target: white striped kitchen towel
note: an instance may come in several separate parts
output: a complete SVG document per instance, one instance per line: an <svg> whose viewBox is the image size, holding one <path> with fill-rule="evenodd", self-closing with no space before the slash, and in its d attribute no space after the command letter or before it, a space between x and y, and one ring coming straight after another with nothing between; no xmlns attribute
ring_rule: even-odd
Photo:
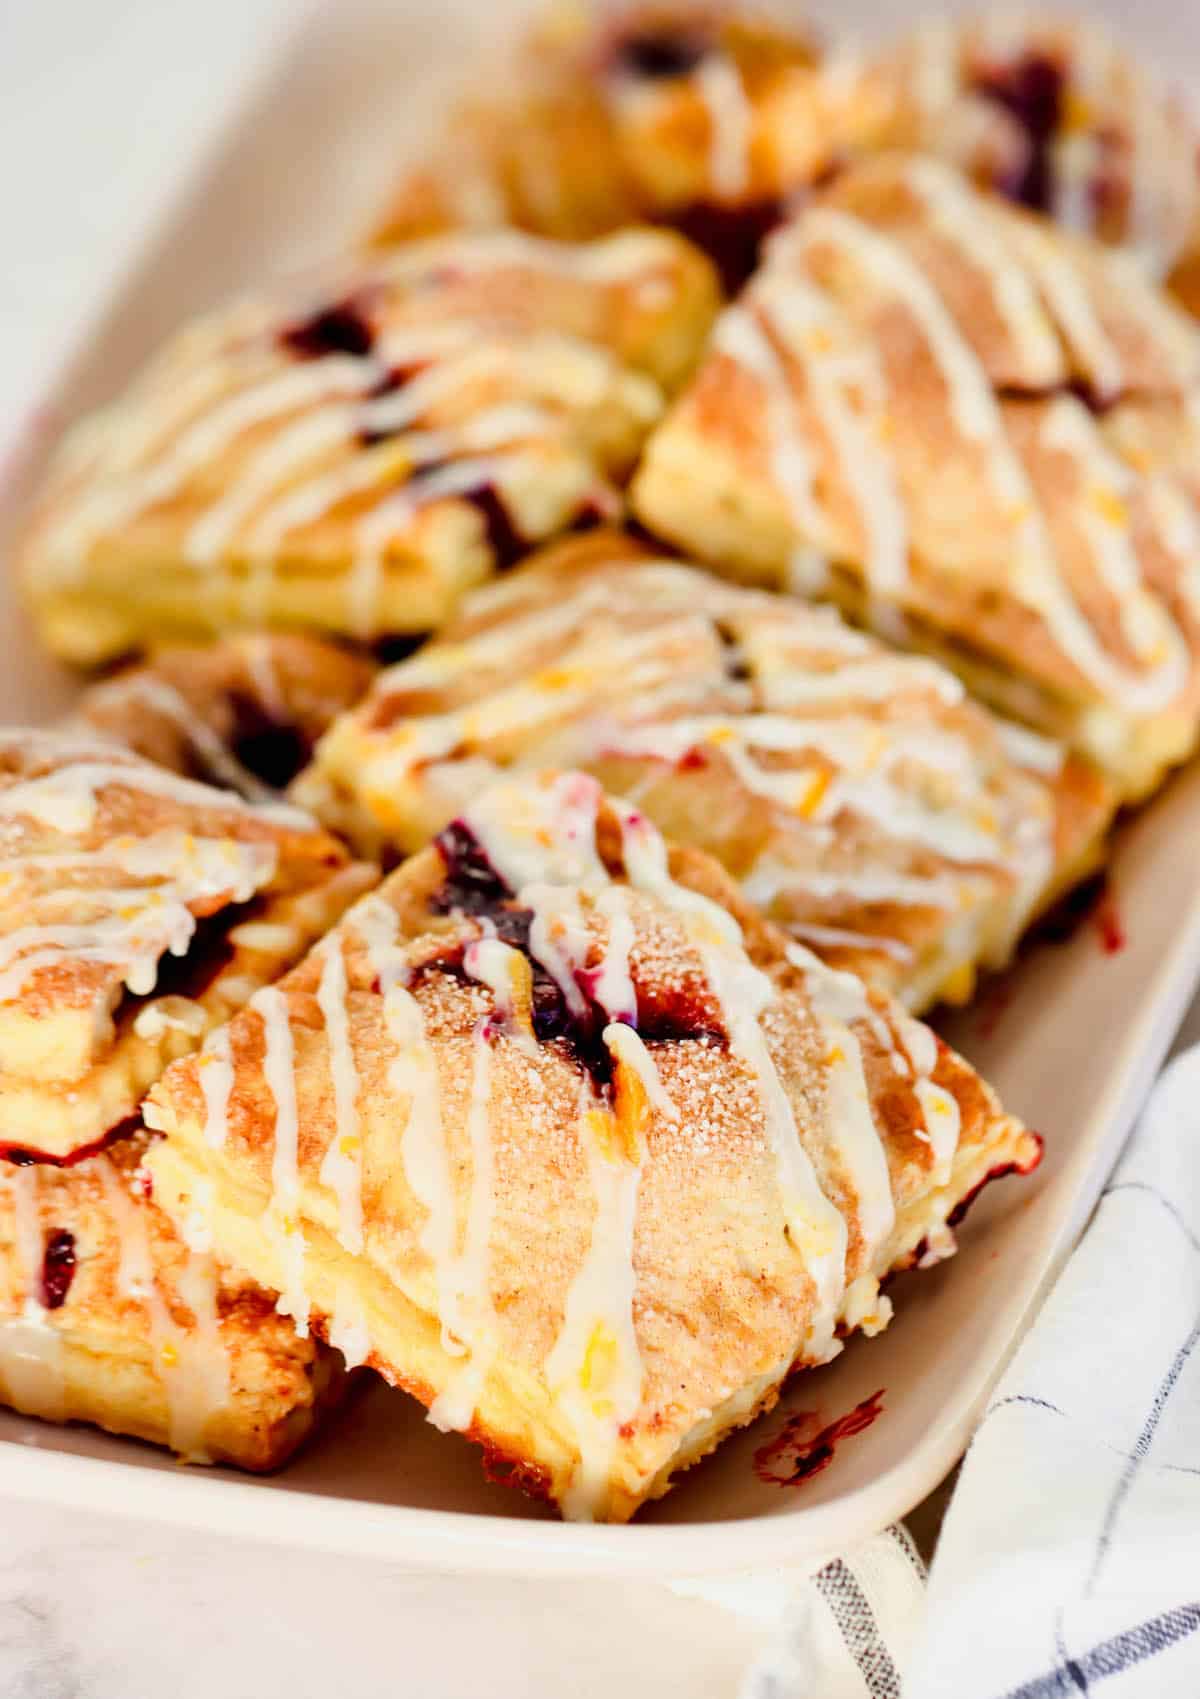
<svg viewBox="0 0 1200 1699"><path fill-rule="evenodd" d="M924 1640L907 1682L906 1699L1052 1699L1055 1695L1100 1694L1103 1699L1196 1699L1200 1688L1200 1050L1193 1047L1168 1067L1078 1249L1003 1379L973 1443L943 1527L931 1577Z"/></svg>
<svg viewBox="0 0 1200 1699"><path fill-rule="evenodd" d="M1179 1057L1165 1073L1083 1239L997 1390L972 1444L945 1519L924 1601L900 1531L892 1530L793 1589L783 1628L743 1682L741 1699L1054 1699L1093 1694L1099 1699L1197 1699L1200 1694L1200 1046Z"/></svg>

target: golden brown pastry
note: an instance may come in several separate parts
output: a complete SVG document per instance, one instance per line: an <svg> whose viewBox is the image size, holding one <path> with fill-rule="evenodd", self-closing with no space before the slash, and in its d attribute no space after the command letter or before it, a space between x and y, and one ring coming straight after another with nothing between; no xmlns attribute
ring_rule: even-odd
<svg viewBox="0 0 1200 1699"><path fill-rule="evenodd" d="M948 166L933 160L884 154L847 170L772 240L764 267L717 327L708 359L649 444L632 495L637 514L651 528L732 576L827 597L892 638L945 659L984 700L1087 753L1130 798L1144 794L1195 745L1198 707L1195 558L1152 503L1137 457L1117 442L1104 417L1114 407L1173 418L1200 380L1200 333L1122 256L976 191Z"/></svg>
<svg viewBox="0 0 1200 1699"><path fill-rule="evenodd" d="M833 611L720 582L617 532L599 531L550 547L506 581L477 592L441 637L380 676L360 707L338 720L294 794L368 854L418 850L500 771L557 764L587 768L610 790L631 798L670 838L714 854L767 915L836 966L853 970L919 1010L938 998L966 999L980 963L1003 964L1031 916L1096 865L1112 808L1110 790L1085 763L969 704L956 677L934 663L894 653L842 624Z"/></svg>
<svg viewBox="0 0 1200 1699"><path fill-rule="evenodd" d="M141 1096L170 1060L197 1047L203 1035L303 955L374 878L373 870L349 862L345 850L296 808L259 807L148 764L115 746L67 732L3 731L0 745L0 1154L64 1161L101 1144L135 1113Z"/></svg>
<svg viewBox="0 0 1200 1699"><path fill-rule="evenodd" d="M829 968L756 915L702 852L669 849L638 809L604 799L595 780L570 772L506 781L475 799L441 836L356 907L304 964L233 1020L219 1044L170 1068L147 1102L147 1121L167 1136L148 1153L157 1201L178 1220L199 1221L217 1250L275 1290L291 1315L422 1399L438 1427L466 1431L514 1481L555 1501L568 1516L621 1520L773 1399L792 1369L832 1358L845 1330L882 1328L892 1309L878 1283L889 1270L950 1252L950 1219L989 1174L1034 1165L1040 1148L964 1062L886 997Z"/></svg>
<svg viewBox="0 0 1200 1699"><path fill-rule="evenodd" d="M626 4L549 7L501 70L495 71L454 112L431 155L402 179L373 236L381 244L452 227L509 225L576 240L642 221L673 224L711 253L731 287L749 274L762 236L780 218L786 196L810 183L889 114L888 91L877 79L824 71L814 37L751 5Z"/></svg>
<svg viewBox="0 0 1200 1699"><path fill-rule="evenodd" d="M309 761L316 743L336 717L362 699L376 668L366 655L305 634L240 634L212 644L164 646L153 651L148 659L86 689L72 720L161 766L260 802L273 800Z"/></svg>
<svg viewBox="0 0 1200 1699"><path fill-rule="evenodd" d="M188 1462L228 1462L256 1472L277 1467L302 1443L337 1381L336 1357L297 1333L253 1282L188 1245L147 1195L148 1178L139 1168L147 1140L137 1133L69 1169L0 1163L0 1401L26 1414L57 1422L82 1421L169 1447Z"/></svg>
<svg viewBox="0 0 1200 1699"><path fill-rule="evenodd" d="M56 654L84 664L104 661L151 642L281 626L368 638L425 631L443 620L463 590L513 561L528 545L620 508L618 491L669 391L693 366L717 303L716 281L704 256L671 232L630 231L590 245L556 244L508 232L446 237L344 265L320 278L236 303L179 333L118 401L71 432L57 457L26 536L18 565L43 639Z"/></svg>
<svg viewBox="0 0 1200 1699"><path fill-rule="evenodd" d="M989 188L1078 232L1127 248L1194 311L1200 306L1200 128L1190 102L1089 19L1039 16L995 7L965 18L929 17L883 48L821 47L811 33L749 6L637 3L617 5L562 4L548 8L503 66L494 68L455 109L432 152L404 174L372 234L382 244L452 228L510 226L577 240L643 221L672 224L710 251L732 288L750 275L763 238L798 197L853 159L888 148L941 156Z"/></svg>
<svg viewBox="0 0 1200 1699"><path fill-rule="evenodd" d="M875 126L877 141L940 155L970 174L975 181L1050 217L1068 229L1131 249L1159 279L1187 273L1200 261L1200 129L1190 104L1091 19L1045 16L996 8L962 19L930 17L862 68L861 99Z"/></svg>

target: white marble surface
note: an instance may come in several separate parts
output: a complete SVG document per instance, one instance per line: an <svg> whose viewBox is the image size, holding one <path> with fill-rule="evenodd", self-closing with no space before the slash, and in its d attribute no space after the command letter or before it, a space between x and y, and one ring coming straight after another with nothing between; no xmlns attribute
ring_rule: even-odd
<svg viewBox="0 0 1200 1699"><path fill-rule="evenodd" d="M367 1699L606 1699L685 1692L689 1699L731 1699L757 1639L757 1629L713 1605L642 1585L526 1583L415 1575L368 1562L241 1545L105 1519L0 1505L0 1693L7 1699L303 1699L318 1695Z"/></svg>

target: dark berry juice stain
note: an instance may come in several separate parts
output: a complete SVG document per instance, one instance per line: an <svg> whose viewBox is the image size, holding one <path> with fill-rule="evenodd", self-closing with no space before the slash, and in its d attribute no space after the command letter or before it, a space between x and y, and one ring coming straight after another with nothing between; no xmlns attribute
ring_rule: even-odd
<svg viewBox="0 0 1200 1699"><path fill-rule="evenodd" d="M1095 911L1104 898L1107 890L1107 874L1098 872L1069 891L1035 923L1032 934L1036 939L1055 944L1066 943L1076 936L1083 924L1090 921Z"/></svg>
<svg viewBox="0 0 1200 1699"><path fill-rule="evenodd" d="M43 1166L64 1169L72 1168L104 1151L107 1147L132 1134L143 1130L141 1115L136 1114L125 1118L95 1140L64 1155L57 1155L30 1147L0 1144L0 1161L15 1167Z"/></svg>
<svg viewBox="0 0 1200 1699"><path fill-rule="evenodd" d="M1100 940L1102 950L1109 955L1120 953L1126 947L1127 939L1123 924L1111 889L1106 887L1092 913L1091 920Z"/></svg>
<svg viewBox="0 0 1200 1699"><path fill-rule="evenodd" d="M1036 1144L1036 1152L1027 1163L1015 1162L998 1165L990 1169L976 1185L962 1197L946 1219L946 1225L952 1229L960 1224L985 1187L992 1182L1014 1174L1025 1176L1035 1171L1040 1164L1044 1153L1044 1140L1040 1134L1032 1131L1030 1135Z"/></svg>
<svg viewBox="0 0 1200 1699"><path fill-rule="evenodd" d="M41 1282L44 1306L49 1310L59 1309L64 1304L73 1279L76 1266L75 1237L69 1230L59 1229L49 1235L44 1253Z"/></svg>
<svg viewBox="0 0 1200 1699"><path fill-rule="evenodd" d="M1038 922L1034 930L1034 937L1053 943L1065 943L1074 938L1085 923L1097 932L1104 954L1117 954L1124 950L1128 941L1124 925L1107 874L1101 871L1071 891Z"/></svg>
<svg viewBox="0 0 1200 1699"><path fill-rule="evenodd" d="M814 1432L819 1416L812 1411L800 1412L789 1418L776 1438L759 1447L754 1454L754 1473L765 1485L800 1486L824 1470L833 1461L839 1442L868 1429L883 1411L883 1389L879 1389L846 1414Z"/></svg>
<svg viewBox="0 0 1200 1699"><path fill-rule="evenodd" d="M279 341L287 351L302 359L317 359L336 354L363 357L370 353L374 338L373 329L356 302L349 298L319 310L308 318L288 325L279 334Z"/></svg>
<svg viewBox="0 0 1200 1699"><path fill-rule="evenodd" d="M726 292L732 294L739 290L757 267L763 243L784 216L784 203L776 197L737 204L698 202L665 213L663 219L707 253L718 269Z"/></svg>
<svg viewBox="0 0 1200 1699"><path fill-rule="evenodd" d="M522 953L530 963L532 984L532 1026L539 1043L559 1043L592 1081L598 1093L606 1096L612 1086L613 1058L601 1035L614 1017L596 1001L595 991L600 977L598 970L578 969L573 976L577 996L570 999L534 952L531 937L533 915L515 901L515 896L469 828L461 820L451 823L434 841L446 869L446 879L430 899L433 912L489 919L499 939ZM728 1038L684 1004L666 1008L643 1002L633 1023L646 1043L690 1040L724 1045ZM442 956L428 966L442 972L461 973L462 949L455 960Z"/></svg>
<svg viewBox="0 0 1200 1699"><path fill-rule="evenodd" d="M992 184L997 191L1035 211L1048 212L1054 196L1052 145L1062 118L1065 75L1055 60L1033 52L973 79L974 92L1004 109L1023 130L1027 143L1027 154L1017 172Z"/></svg>
<svg viewBox="0 0 1200 1699"><path fill-rule="evenodd" d="M979 1000L975 1012L974 1025L977 1036L985 1040L994 1036L1001 1022L1012 1003L1016 992L1016 986L1012 975L1006 973L995 978L987 986Z"/></svg>

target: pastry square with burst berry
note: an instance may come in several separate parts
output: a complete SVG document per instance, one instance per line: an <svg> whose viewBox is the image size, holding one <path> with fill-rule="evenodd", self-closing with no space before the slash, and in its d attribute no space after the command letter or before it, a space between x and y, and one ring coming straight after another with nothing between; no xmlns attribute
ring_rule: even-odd
<svg viewBox="0 0 1200 1699"><path fill-rule="evenodd" d="M592 236L640 221L671 224L709 251L730 287L739 284L752 268L762 236L780 218L787 197L817 179L851 146L870 136L889 107L876 114L871 103L884 95L876 80L828 70L814 37L757 7L636 3L549 8L498 71L477 85L455 111L429 156L407 171L382 214L373 239L382 244L438 229L506 224L557 237Z"/></svg>
<svg viewBox="0 0 1200 1699"><path fill-rule="evenodd" d="M256 1472L277 1467L301 1444L337 1385L341 1368L335 1355L297 1336L290 1322L276 1314L272 1297L208 1254L191 1248L147 1195L147 1177L139 1170L147 1139L139 1132L68 1169L0 1163L0 1403L51 1422L81 1421L167 1447L186 1461L231 1463Z"/></svg>
<svg viewBox="0 0 1200 1699"><path fill-rule="evenodd" d="M875 142L941 156L965 171L979 184L1055 220L1065 228L1131 250L1153 275L1186 297L1200 266L1200 130L1192 100L1090 18L1018 14L996 8L967 18L930 17L860 63L858 106L872 121Z"/></svg>
<svg viewBox="0 0 1200 1699"><path fill-rule="evenodd" d="M681 237L666 231L629 231L595 243L573 245L499 232L453 235L343 262L324 273L235 303L180 332L115 402L68 434L33 512L18 564L40 633L54 653L83 664L104 661L151 642L278 626L373 639L428 630L443 620L462 591L515 560L525 547L619 509L619 491L668 393L693 366L715 311L718 287L707 260Z"/></svg>
<svg viewBox="0 0 1200 1699"><path fill-rule="evenodd" d="M979 192L941 161L883 154L846 170L773 238L763 268L717 326L707 360L649 444L632 495L641 521L731 576L824 597L901 644L942 658L986 701L1085 753L1131 798L1145 794L1194 747L1200 713L1197 649L1199 610L1190 527L1173 522L1136 453L1149 419L1172 419L1200 380L1200 331L1123 256ZM1110 429L1113 409L1127 413L1131 443ZM1194 506L1181 483L1175 506Z"/></svg>
<svg viewBox="0 0 1200 1699"><path fill-rule="evenodd" d="M0 1152L16 1160L70 1161L120 1132L168 1061L197 1047L203 1035L304 954L375 877L297 808L258 806L152 765L112 744L70 732L5 731L0 739Z"/></svg>
<svg viewBox="0 0 1200 1699"><path fill-rule="evenodd" d="M236 792L252 803L276 800L311 758L317 741L341 713L354 706L365 693L376 668L368 654L319 638L298 634L240 634L214 643L167 645L85 690L71 721L169 770Z"/></svg>
<svg viewBox="0 0 1200 1699"><path fill-rule="evenodd" d="M593 778L566 772L506 780L474 800L440 836L354 909L295 972L256 997L203 1051L172 1066L147 1100L147 1123L165 1135L148 1154L156 1202L273 1291L294 1318L425 1402L436 1425L472 1436L499 1470L572 1516L623 1520L774 1398L793 1369L830 1360L846 1331L886 1326L892 1306L878 1288L887 1272L950 1252L952 1220L989 1175L1036 1165L1040 1142L1004 1112L974 1071L893 1001L823 963L758 916L706 854L670 848L637 808L606 798Z"/></svg>
<svg viewBox="0 0 1200 1699"><path fill-rule="evenodd" d="M583 768L638 805L670 838L714 855L770 918L829 960L896 994L912 1009L969 996L978 966L1004 964L1031 917L1096 866L1113 806L1111 790L1089 765L1053 743L1005 724L968 699L957 677L936 663L896 652L844 624L833 610L721 581L616 531L598 531L550 547L504 582L476 592L440 638L382 674L361 705L337 721L294 794L368 854L410 853L429 841L492 777L554 763Z"/></svg>

